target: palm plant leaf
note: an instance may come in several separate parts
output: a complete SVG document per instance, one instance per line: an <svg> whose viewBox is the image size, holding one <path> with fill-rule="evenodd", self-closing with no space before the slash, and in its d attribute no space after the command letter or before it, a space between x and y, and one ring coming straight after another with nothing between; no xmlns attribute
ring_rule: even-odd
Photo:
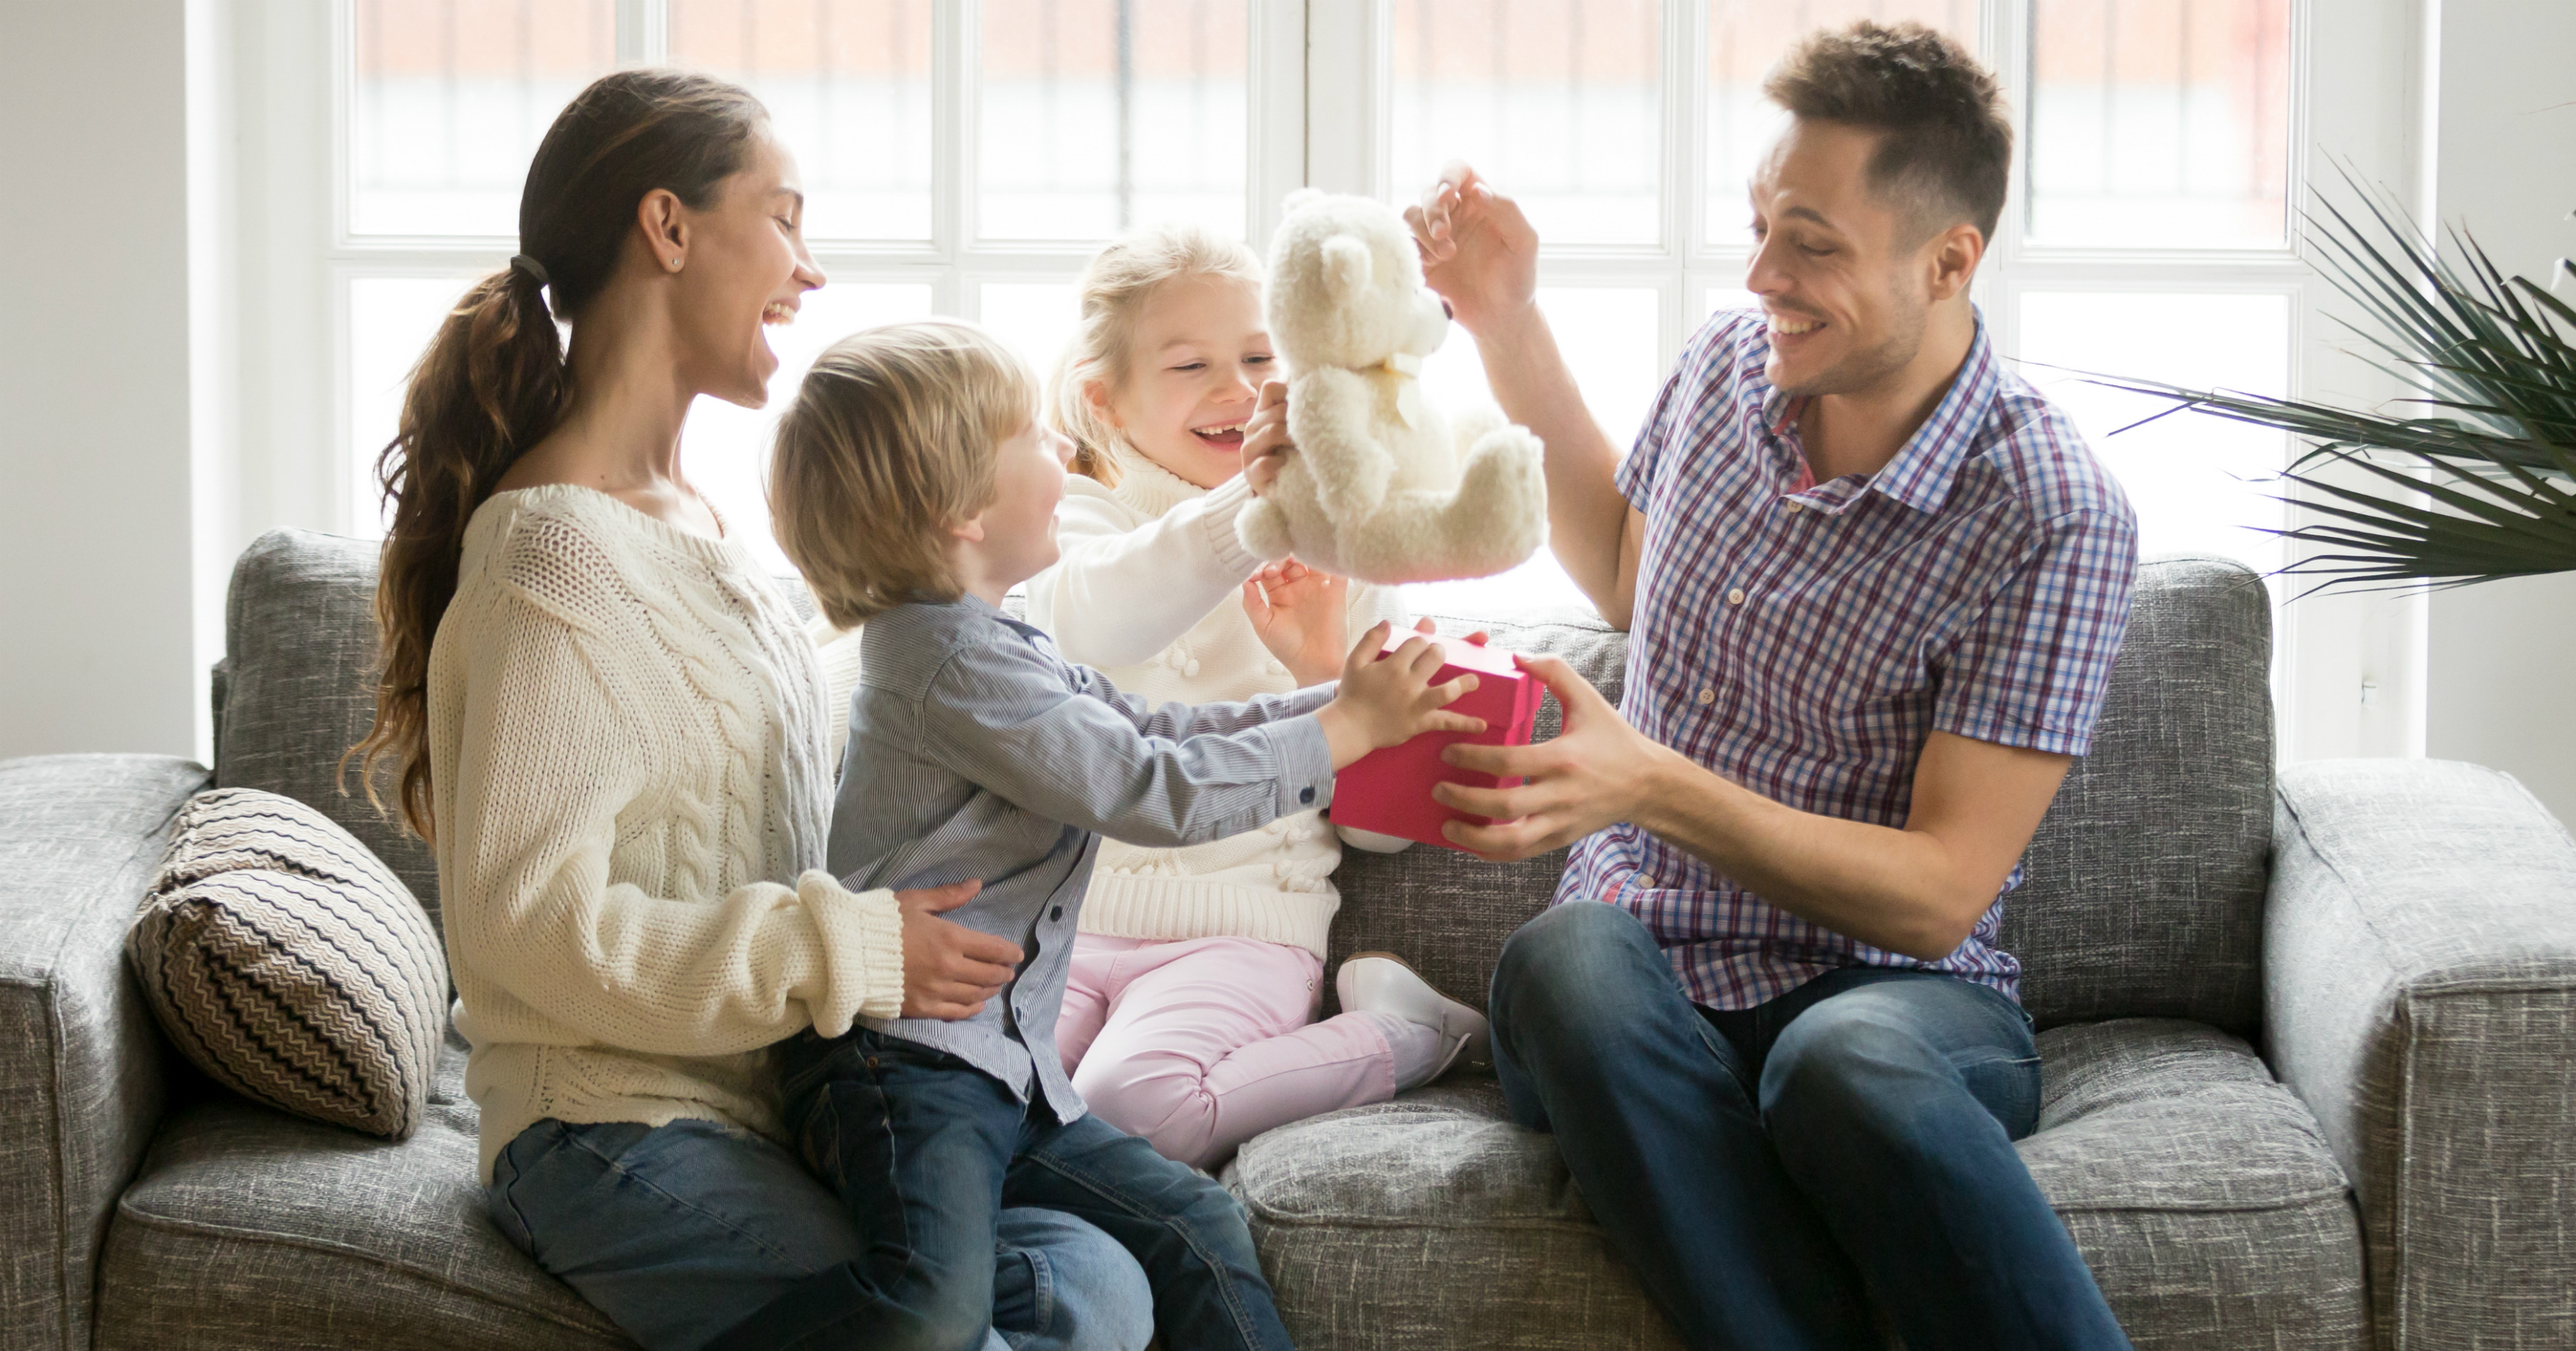
<svg viewBox="0 0 2576 1351"><path fill-rule="evenodd" d="M2376 327L2347 324L2371 365L2424 392L2401 402L2421 411L2407 417L2226 390L2195 390L2156 381L2095 376L2093 384L2175 401L2171 408L2282 431L2311 444L2280 477L2308 493L2294 503L2318 520L2276 533L2307 547L2285 572L2321 578L2320 584L2472 582L2576 569L2576 309L2524 277L2507 277L2464 231L2447 234L2456 263L2428 244L2402 210L2345 175L2366 208L2366 225L2320 196L2317 210L2304 215L2322 272Z"/></svg>

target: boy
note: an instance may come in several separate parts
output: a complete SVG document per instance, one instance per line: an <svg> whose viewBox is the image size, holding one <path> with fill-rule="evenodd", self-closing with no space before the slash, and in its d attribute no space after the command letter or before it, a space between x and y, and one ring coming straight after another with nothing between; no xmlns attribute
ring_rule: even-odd
<svg viewBox="0 0 2576 1351"><path fill-rule="evenodd" d="M983 1339L991 1302L995 1214L1005 1205L1052 1208L1090 1221L1129 1248L1153 1283L1157 1325L1173 1347L1288 1348L1240 1207L1214 1182L1089 1116L1064 1077L1053 1036L1079 909L1102 831L1141 845L1176 847L1230 835L1329 801L1336 768L1427 729L1480 730L1481 721L1443 710L1473 679L1429 686L1440 654L1419 638L1377 662L1384 624L1361 639L1338 684L1237 704L1151 706L1060 658L1043 632L1001 613L1003 592L1055 562L1054 521L1071 445L1036 419L1037 390L1025 367L981 329L943 321L874 329L843 340L817 361L778 430L771 487L780 538L834 624L864 625L861 666L828 856L853 885L927 887L980 880L983 889L948 918L1024 949L1016 974L995 970L978 1013L958 1020L872 1018L843 1038L800 1037L786 1057L787 1121L808 1163L839 1192L871 1246L867 1262L815 1276L753 1335L779 1343L825 1331L871 1347L973 1348Z"/></svg>

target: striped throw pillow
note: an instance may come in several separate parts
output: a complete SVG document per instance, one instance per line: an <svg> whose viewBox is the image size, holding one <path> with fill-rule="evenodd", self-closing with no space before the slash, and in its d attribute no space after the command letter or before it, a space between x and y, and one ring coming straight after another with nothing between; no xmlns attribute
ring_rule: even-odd
<svg viewBox="0 0 2576 1351"><path fill-rule="evenodd" d="M447 973L438 939L417 900L371 851L321 813L292 798L254 789L220 788L197 794L182 810L158 874L128 935L128 956L164 1031L190 1060L219 1082L247 1097L303 1116L398 1140L410 1134L423 1112L446 1015Z"/></svg>

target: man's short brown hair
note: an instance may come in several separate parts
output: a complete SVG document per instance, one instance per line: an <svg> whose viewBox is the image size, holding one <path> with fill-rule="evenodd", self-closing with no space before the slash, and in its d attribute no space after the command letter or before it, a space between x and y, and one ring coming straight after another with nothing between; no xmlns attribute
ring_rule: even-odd
<svg viewBox="0 0 2576 1351"><path fill-rule="evenodd" d="M2005 203L2013 146L2012 119L1994 77L1953 40L1915 22L1882 25L1864 20L1840 29L1816 31L1791 49L1765 78L1765 94L1799 119L1844 124L1881 133L1868 167L1871 188L1902 207L1918 226L1918 240L1961 221L1975 225L1991 244Z"/></svg>
<svg viewBox="0 0 2576 1351"><path fill-rule="evenodd" d="M971 324L943 319L863 330L834 344L815 361L777 425L768 483L773 530L784 552L805 578L825 618L846 630L909 600L954 601L962 591L948 557L946 529L981 512L993 500L998 446L1031 426L1038 410L1038 383L1022 361L988 332Z"/></svg>

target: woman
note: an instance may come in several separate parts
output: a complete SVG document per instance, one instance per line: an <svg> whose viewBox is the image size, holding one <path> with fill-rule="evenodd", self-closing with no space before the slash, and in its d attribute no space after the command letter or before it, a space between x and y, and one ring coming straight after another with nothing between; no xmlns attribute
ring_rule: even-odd
<svg viewBox="0 0 2576 1351"><path fill-rule="evenodd" d="M365 765L391 761L403 814L435 847L490 1213L503 1232L648 1347L708 1346L820 1274L858 1257L865 1243L835 1198L778 1143L771 1047L809 1025L838 1035L857 1014L968 1017L1010 976L1017 949L938 918L974 888L851 894L821 870L832 787L823 678L795 610L680 471L681 424L700 393L757 408L777 362L760 330L792 319L804 293L824 284L801 240L795 169L748 92L698 75L639 69L601 78L561 113L534 157L521 199L519 257L466 293L417 367L381 471L395 511L377 599L384 665ZM1100 1231L1049 1211L1005 1212L992 1345L1141 1345L1151 1334L1150 1298L1135 1262ZM802 1345L837 1345L824 1318Z"/></svg>

